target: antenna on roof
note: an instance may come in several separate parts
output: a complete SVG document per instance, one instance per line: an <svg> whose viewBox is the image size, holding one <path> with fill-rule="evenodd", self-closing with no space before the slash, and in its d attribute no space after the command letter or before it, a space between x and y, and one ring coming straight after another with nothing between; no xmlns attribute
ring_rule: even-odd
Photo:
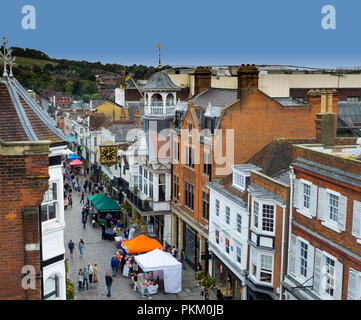
<svg viewBox="0 0 361 320"><path fill-rule="evenodd" d="M158 69L161 69L162 66L161 61L161 48L162 48L160 44L159 44L154 48L158 49L158 54L159 58L158 63Z"/></svg>

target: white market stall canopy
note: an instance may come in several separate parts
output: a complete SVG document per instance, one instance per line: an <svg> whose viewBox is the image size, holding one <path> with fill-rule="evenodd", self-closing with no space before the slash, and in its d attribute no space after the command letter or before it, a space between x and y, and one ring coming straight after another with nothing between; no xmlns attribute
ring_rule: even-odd
<svg viewBox="0 0 361 320"><path fill-rule="evenodd" d="M164 287L166 293L177 293L182 291L182 264L169 253L162 251L158 249L154 249L154 250L144 254L135 256L135 261L144 272L163 270L164 276Z"/></svg>

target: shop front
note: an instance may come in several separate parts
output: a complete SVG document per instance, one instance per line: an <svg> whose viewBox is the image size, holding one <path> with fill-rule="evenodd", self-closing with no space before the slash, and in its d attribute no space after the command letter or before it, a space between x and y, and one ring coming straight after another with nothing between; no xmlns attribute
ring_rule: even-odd
<svg viewBox="0 0 361 320"><path fill-rule="evenodd" d="M199 243L200 241L198 232L191 227L185 222L183 222L183 245L185 253L185 258L188 263L195 269L199 259Z"/></svg>
<svg viewBox="0 0 361 320"><path fill-rule="evenodd" d="M162 244L163 242L164 222L164 218L163 214L158 216L148 216L146 220L145 222L144 220L145 229L147 233L148 236L154 238L158 239Z"/></svg>
<svg viewBox="0 0 361 320"><path fill-rule="evenodd" d="M213 261L213 276L215 279L217 284L217 288L219 288L223 295L224 299L233 300L243 300L244 294L244 288L242 285L242 281L215 255L212 251Z"/></svg>

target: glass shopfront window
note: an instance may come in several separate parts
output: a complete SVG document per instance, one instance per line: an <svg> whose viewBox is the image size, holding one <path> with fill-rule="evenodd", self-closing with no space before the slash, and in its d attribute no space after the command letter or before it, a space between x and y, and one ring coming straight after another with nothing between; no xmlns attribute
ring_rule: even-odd
<svg viewBox="0 0 361 320"><path fill-rule="evenodd" d="M197 232L187 224L185 222L184 224L184 245L186 260L194 267L195 267L198 261L198 249Z"/></svg>
<svg viewBox="0 0 361 320"><path fill-rule="evenodd" d="M241 281L232 274L227 267L223 265L221 261L218 258L214 257L213 273L216 280L217 286L222 293L225 299L241 300L243 295L243 288L241 284Z"/></svg>

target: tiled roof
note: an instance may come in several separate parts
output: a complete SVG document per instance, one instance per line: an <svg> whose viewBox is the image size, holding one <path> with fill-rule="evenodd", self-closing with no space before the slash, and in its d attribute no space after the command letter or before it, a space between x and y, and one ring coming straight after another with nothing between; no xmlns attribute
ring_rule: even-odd
<svg viewBox="0 0 361 320"><path fill-rule="evenodd" d="M57 143L66 141L66 137L59 129L57 124L31 97L15 78L11 77L0 78L0 138L6 141L30 141L49 140Z"/></svg>
<svg viewBox="0 0 361 320"><path fill-rule="evenodd" d="M237 89L227 89L213 88L209 88L192 98L195 107L200 107L205 109L209 106L209 102L212 106L219 107L224 107L228 106L237 100Z"/></svg>

